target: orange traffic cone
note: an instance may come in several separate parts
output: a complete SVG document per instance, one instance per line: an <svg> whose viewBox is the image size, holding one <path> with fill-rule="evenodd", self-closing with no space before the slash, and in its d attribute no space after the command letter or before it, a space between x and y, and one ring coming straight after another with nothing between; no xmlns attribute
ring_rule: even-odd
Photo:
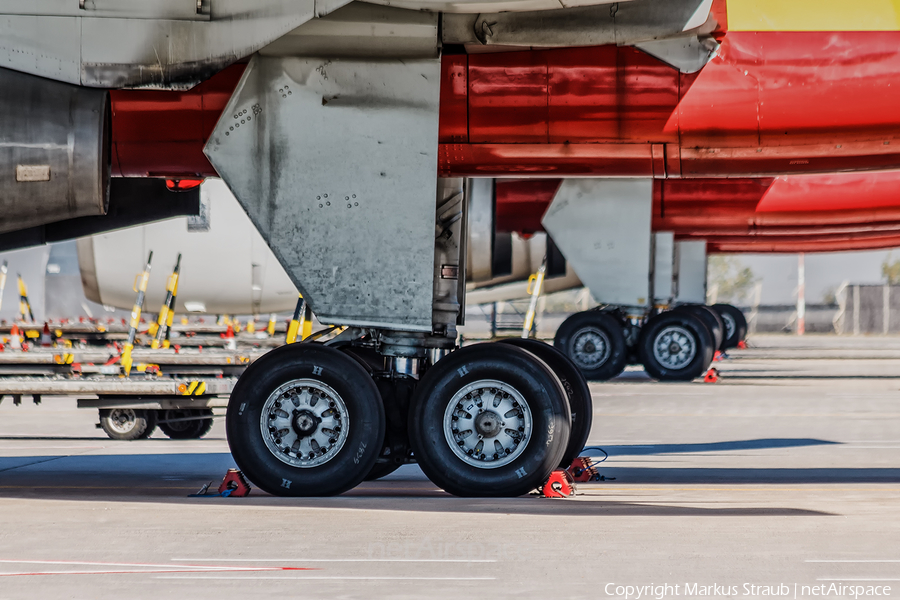
<svg viewBox="0 0 900 600"><path fill-rule="evenodd" d="M45 321L41 337L41 347L52 347L52 337L49 326Z"/></svg>
<svg viewBox="0 0 900 600"><path fill-rule="evenodd" d="M226 343L225 348L231 350L236 350L236 342L233 325L229 324L226 331L225 335Z"/></svg>
<svg viewBox="0 0 900 600"><path fill-rule="evenodd" d="M14 350L22 350L22 340L18 326L15 323L12 327L10 335L10 348Z"/></svg>

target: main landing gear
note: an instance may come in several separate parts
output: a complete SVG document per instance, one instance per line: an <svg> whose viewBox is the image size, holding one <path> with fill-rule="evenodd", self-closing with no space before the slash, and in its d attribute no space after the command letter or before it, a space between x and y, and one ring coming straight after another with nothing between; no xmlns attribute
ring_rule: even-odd
<svg viewBox="0 0 900 600"><path fill-rule="evenodd" d="M381 335L377 332L369 332L341 349L313 343L292 344L272 351L249 366L233 391L227 414L228 439L237 465L251 481L269 493L293 496L319 496L343 493L365 480L383 476L408 460L410 451L428 478L448 492L462 496L520 496L540 486L553 470L567 463L581 450L589 432L592 409L586 383L574 366L548 345L533 341L479 344L457 350L436 361L426 360L418 363L419 369L407 369L408 363L388 357L385 369L369 368ZM410 402L403 402L404 389L412 392Z"/></svg>
<svg viewBox="0 0 900 600"><path fill-rule="evenodd" d="M712 306L685 304L643 319L630 319L621 311L610 308L576 313L565 320L558 329L554 342L555 347L569 358L588 380L604 381L621 374L627 364L642 364L649 375L655 379L673 381L688 381L701 376L709 367L717 350L724 351L735 347L746 337L747 325L742 312L731 305L719 304Z"/></svg>

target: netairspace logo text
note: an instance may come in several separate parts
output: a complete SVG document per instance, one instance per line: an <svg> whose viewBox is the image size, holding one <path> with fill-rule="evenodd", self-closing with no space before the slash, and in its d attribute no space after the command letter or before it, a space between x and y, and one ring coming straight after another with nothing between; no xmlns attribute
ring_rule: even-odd
<svg viewBox="0 0 900 600"><path fill-rule="evenodd" d="M607 583L604 588L604 594L628 600L663 600L680 596L695 597L699 596L718 597L757 597L808 598L822 597L843 598L886 597L891 595L891 587L882 585L850 585L836 582L825 584L811 585L778 583L765 585L746 583L740 585L702 584L695 583L675 584L658 584L630 585Z"/></svg>

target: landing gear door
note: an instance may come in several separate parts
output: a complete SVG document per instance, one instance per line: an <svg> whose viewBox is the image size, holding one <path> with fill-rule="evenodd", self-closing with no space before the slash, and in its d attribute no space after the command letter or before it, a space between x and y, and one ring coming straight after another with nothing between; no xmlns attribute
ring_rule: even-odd
<svg viewBox="0 0 900 600"><path fill-rule="evenodd" d="M257 55L251 61L204 150L298 288L322 321L410 330L431 331L432 281L438 136L439 59L264 57Z"/></svg>

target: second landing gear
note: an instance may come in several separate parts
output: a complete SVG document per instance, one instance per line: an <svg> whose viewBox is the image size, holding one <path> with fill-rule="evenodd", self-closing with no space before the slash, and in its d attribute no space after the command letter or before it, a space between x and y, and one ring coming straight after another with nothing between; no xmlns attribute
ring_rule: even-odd
<svg viewBox="0 0 900 600"><path fill-rule="evenodd" d="M708 369L716 350L735 347L746 332L742 315L739 310L727 305L719 305L715 308L697 304L684 304L646 319L640 318L628 319L623 312L612 310L597 310L578 313L567 318L558 329L554 342L555 347L567 356L588 380L604 381L619 375L628 363L643 365L650 376L659 380L684 381L700 377ZM731 319L732 329L728 330L728 322L721 314Z"/></svg>

